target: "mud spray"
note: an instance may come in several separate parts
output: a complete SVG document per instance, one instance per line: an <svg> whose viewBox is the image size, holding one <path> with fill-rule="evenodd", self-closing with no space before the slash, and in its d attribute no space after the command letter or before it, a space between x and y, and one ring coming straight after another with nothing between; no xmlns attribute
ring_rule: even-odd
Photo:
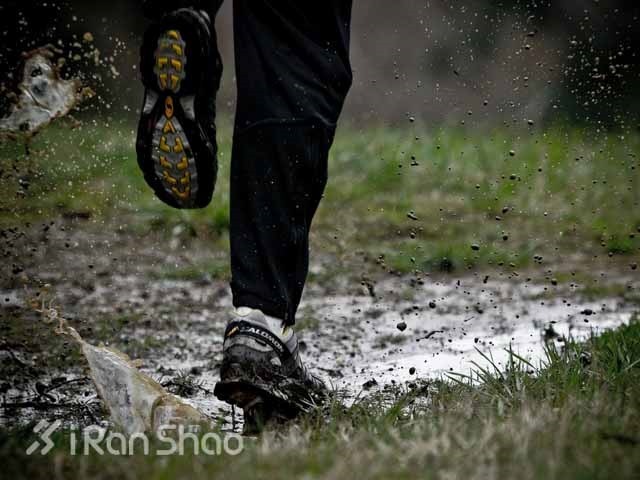
<svg viewBox="0 0 640 480"><path fill-rule="evenodd" d="M70 336L78 345L89 366L91 378L101 399L109 412L113 424L127 435L138 433L157 433L168 425L181 426L206 425L210 423L208 417L176 396L167 392L160 384L138 370L136 363L125 354L115 349L104 346L94 346L83 340L77 331L61 318L55 333Z"/></svg>
<svg viewBox="0 0 640 480"><path fill-rule="evenodd" d="M14 102L8 116L0 119L0 134L11 137L23 136L27 139L31 138L39 131L51 123L54 119L66 116L84 100L93 96L93 91L87 87L83 87L79 79L63 79L60 74L61 62L53 63L55 57L62 53L51 46L45 46L24 54L24 64L22 72L22 79L18 86L18 95L13 98Z"/></svg>

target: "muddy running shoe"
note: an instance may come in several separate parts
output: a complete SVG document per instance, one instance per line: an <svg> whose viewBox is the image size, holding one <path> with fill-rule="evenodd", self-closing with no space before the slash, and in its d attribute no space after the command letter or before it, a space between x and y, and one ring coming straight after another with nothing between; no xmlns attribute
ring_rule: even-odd
<svg viewBox="0 0 640 480"><path fill-rule="evenodd" d="M326 393L326 388L322 380L308 372L300 358L297 336L291 327L283 327L281 320L266 316L259 310L242 307L235 311L226 329L223 350L223 359L220 373L221 379L216 385L214 393L220 399L243 409L246 434L259 432L265 424L272 422L281 422L292 418L313 406L321 403Z"/></svg>
<svg viewBox="0 0 640 480"><path fill-rule="evenodd" d="M139 165L147 182L161 200L175 208L204 208L211 200L217 174L215 112L215 98L219 85L222 68L215 37L212 33L209 18L205 12L191 8L183 8L160 15L146 31L141 49L141 74L145 90L143 106L139 123L136 147Z"/></svg>

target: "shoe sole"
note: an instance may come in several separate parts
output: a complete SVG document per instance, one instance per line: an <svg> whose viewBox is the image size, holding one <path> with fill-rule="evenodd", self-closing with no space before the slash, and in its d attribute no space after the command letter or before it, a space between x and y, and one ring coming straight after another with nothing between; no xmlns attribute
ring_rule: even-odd
<svg viewBox="0 0 640 480"><path fill-rule="evenodd" d="M175 101L179 101L179 96L182 82L186 79L186 67L187 63L186 44L178 30L168 30L158 38L158 43L155 55L155 66L154 70L159 91L164 97L164 110L157 122L152 135L152 159L156 176L167 194L173 197L176 202L183 207L191 206L194 202L198 192L198 178L195 160L188 138L180 121L175 115Z"/></svg>
<svg viewBox="0 0 640 480"><path fill-rule="evenodd" d="M165 17L157 25L152 25L145 35L141 51L141 70L145 94L138 130L136 146L139 165L147 182L162 201L175 208L202 208L208 205L213 193L217 172L216 147L214 137L215 127L204 111L211 99L207 95L215 96L217 75L222 71L215 44L210 45L202 38L211 38L207 27L196 14L181 10Z"/></svg>

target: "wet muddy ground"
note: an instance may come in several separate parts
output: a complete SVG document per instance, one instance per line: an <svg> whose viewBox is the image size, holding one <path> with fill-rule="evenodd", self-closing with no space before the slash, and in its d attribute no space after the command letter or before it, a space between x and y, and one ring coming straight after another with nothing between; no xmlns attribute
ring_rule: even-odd
<svg viewBox="0 0 640 480"><path fill-rule="evenodd" d="M225 279L209 275L205 268L182 279L168 273L167 267L207 265L225 258L223 251L214 251L200 240L148 232L142 235L107 224L71 219L61 223L35 225L3 232L3 250L8 261L2 266L0 356L1 423L6 426L19 425L39 417L61 418L72 424L89 424L106 420L76 347L54 333L53 315L63 315L91 343L105 342L143 361L141 369L184 398L224 425L239 428L240 422L231 422L231 408L217 401L212 394L221 357L221 337L232 301ZM588 296L579 280L547 282L536 276L512 272L504 274L470 272L453 275L379 275L373 280L346 273L337 277L329 274L335 261L318 255L299 315L297 326L306 362L349 401L386 386L442 377L450 372L468 373L474 362L487 364L483 354L492 356L498 364L505 359L507 346L536 364L542 356L544 341L562 342L567 335L582 336L625 323L640 310L640 278L610 271L600 275L601 294Z"/></svg>

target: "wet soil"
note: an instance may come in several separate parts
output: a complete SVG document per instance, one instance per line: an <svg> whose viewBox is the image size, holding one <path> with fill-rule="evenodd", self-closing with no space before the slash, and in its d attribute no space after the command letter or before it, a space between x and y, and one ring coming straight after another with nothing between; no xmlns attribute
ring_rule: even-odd
<svg viewBox="0 0 640 480"><path fill-rule="evenodd" d="M141 369L227 427L240 428L240 418L232 419L230 407L215 400L213 392L221 359L221 338L232 302L225 277L210 274L205 266L226 261L226 251L212 248L212 242L179 229L166 232L161 229L140 231L129 224L102 223L83 216L70 216L56 221L3 230L0 294L0 423L5 426L22 425L40 417L57 418L80 425L107 421L76 346L54 334L55 317L62 314L88 342L109 344L142 361ZM399 275L369 270L365 273L348 268L336 276L335 259L316 255L297 326L306 363L349 401L375 389L446 376L450 372L468 373L474 362L487 363L481 354L490 355L498 365L505 359L507 346L536 364L542 356L544 341L561 342L568 336L583 336L622 324L640 310L640 279L635 272L610 270L598 277L602 293L586 295L580 281L552 282L525 273L467 272L442 276L424 274Z"/></svg>

